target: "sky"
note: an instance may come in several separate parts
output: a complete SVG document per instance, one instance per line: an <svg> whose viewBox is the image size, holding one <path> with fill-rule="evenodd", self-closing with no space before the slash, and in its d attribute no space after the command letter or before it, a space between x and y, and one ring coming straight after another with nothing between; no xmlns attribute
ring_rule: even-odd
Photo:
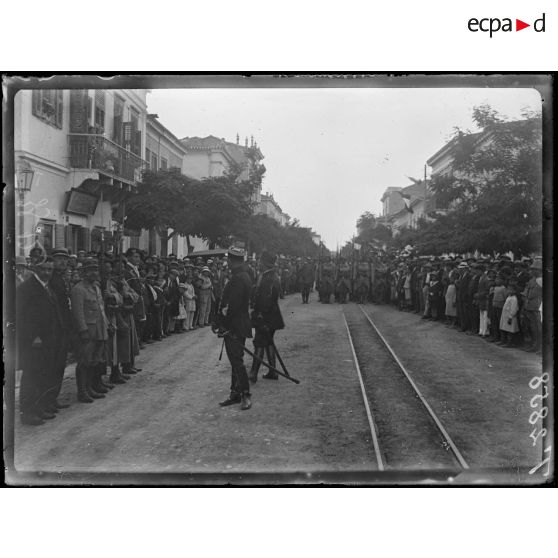
<svg viewBox="0 0 558 558"><path fill-rule="evenodd" d="M327 247L334 250L356 235L356 220L366 210L381 216L382 208L380 198L387 187L404 187L412 183L407 177L423 178L425 161L452 137L456 129L476 131L472 118L472 108L486 102L507 118L519 118L523 109L541 110L540 95L532 89L476 88L385 88L297 89L153 89L147 96L148 112L158 114L160 122L178 137L213 135L235 143L237 132L243 145L245 136L253 136L263 154L266 170L261 191L272 193L284 212L320 234Z"/></svg>

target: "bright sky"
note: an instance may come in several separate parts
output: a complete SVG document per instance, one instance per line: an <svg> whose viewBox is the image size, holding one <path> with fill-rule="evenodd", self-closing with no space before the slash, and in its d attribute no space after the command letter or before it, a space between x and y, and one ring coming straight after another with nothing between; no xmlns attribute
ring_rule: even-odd
<svg viewBox="0 0 558 558"><path fill-rule="evenodd" d="M387 186L405 187L411 183L406 176L423 177L425 161L451 138L455 127L475 131L471 116L473 106L488 103L506 117L519 118L522 109L541 110L540 94L530 89L480 89L448 88L440 89L369 89L153 89L148 96L148 111L159 114L159 120L178 137L216 135L234 143L238 132L244 145L244 137L253 135L263 153L266 169L262 191L272 193L284 212L320 233L328 249L334 249L356 234L356 220L367 210L380 216L382 209L380 199Z"/></svg>

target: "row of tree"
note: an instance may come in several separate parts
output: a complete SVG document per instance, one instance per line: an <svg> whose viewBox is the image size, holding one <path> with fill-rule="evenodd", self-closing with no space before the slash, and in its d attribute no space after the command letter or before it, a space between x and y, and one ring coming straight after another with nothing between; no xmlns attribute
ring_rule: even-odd
<svg viewBox="0 0 558 558"><path fill-rule="evenodd" d="M357 225L360 233L356 240L365 244L386 243L394 249L411 244L422 254L458 253L479 251L486 254L512 251L518 255L542 252L543 195L542 180L542 123L540 114L524 113L521 120L508 122L486 104L473 110L473 120L483 132L474 134L457 129L452 142L453 159L449 173L434 177L430 182L431 195L436 197L436 207L446 207L446 211L434 211L419 221L415 229L401 228L395 236L387 226L379 224L373 215L366 213L359 218Z"/></svg>
<svg viewBox="0 0 558 558"><path fill-rule="evenodd" d="M242 168L232 167L222 176L199 180L186 176L175 170L146 171L134 194L126 202L125 229L154 229L161 238L161 253L166 256L167 241L176 235L185 236L190 250L190 238L195 236L207 240L211 249L217 246L227 248L234 242L243 242L249 252L261 253L264 249L277 253L290 254L296 256L314 256L319 249L312 240L311 230L302 226L296 221L284 227L266 215L254 214L253 194L261 185L265 168L255 166L248 179L240 180Z"/></svg>

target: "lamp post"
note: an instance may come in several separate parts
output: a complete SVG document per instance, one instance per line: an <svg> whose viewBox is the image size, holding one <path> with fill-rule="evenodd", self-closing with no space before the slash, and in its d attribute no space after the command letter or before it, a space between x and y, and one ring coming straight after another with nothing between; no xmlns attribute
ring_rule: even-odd
<svg viewBox="0 0 558 558"><path fill-rule="evenodd" d="M32 185L35 172L32 168L28 161L20 159L16 167L16 183L19 196L19 255L25 256L24 212L25 202L25 194L31 190Z"/></svg>

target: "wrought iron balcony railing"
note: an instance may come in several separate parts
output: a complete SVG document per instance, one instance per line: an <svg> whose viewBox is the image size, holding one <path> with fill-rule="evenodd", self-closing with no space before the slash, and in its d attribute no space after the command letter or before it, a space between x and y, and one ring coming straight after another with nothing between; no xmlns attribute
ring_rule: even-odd
<svg viewBox="0 0 558 558"><path fill-rule="evenodd" d="M147 167L147 162L127 149L99 134L72 133L68 135L70 146L70 164L71 168L94 170L111 177L131 183L141 180L141 173Z"/></svg>

